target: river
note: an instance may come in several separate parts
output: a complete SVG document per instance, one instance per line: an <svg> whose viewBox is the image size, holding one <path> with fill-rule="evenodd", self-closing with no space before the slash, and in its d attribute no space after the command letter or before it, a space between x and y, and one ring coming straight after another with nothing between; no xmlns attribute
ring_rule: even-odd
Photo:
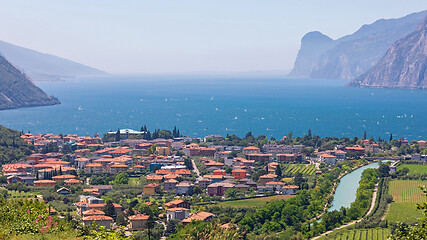
<svg viewBox="0 0 427 240"><path fill-rule="evenodd" d="M334 199L331 206L328 211L338 210L342 207L346 207L346 208L350 207L351 203L355 201L356 197L356 193L359 186L359 182L361 179L362 172L366 169L373 168L378 168L379 166L378 161L359 168L341 178L341 180L336 190L334 195Z"/></svg>

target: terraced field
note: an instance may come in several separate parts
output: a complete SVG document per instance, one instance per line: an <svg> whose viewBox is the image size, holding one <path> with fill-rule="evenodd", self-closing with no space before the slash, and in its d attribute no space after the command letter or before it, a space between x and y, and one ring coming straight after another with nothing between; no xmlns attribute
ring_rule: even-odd
<svg viewBox="0 0 427 240"><path fill-rule="evenodd" d="M287 169L283 172L288 173L293 173L291 174L301 173L304 175L314 175L316 170L316 169L315 165L296 164L285 164L285 167Z"/></svg>
<svg viewBox="0 0 427 240"><path fill-rule="evenodd" d="M326 236L320 239L324 240L386 240L388 237L390 233L389 229L383 228L374 228L372 229L357 229L340 231L329 236Z"/></svg>

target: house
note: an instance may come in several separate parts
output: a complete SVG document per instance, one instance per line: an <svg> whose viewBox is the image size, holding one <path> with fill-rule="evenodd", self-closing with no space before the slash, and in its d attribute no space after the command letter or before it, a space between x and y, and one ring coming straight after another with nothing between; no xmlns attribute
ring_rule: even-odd
<svg viewBox="0 0 427 240"><path fill-rule="evenodd" d="M175 186L176 188L176 194L185 194L192 195L194 184L191 184L193 183L187 181L183 181Z"/></svg>
<svg viewBox="0 0 427 240"><path fill-rule="evenodd" d="M204 179L208 179L213 183L220 182L224 180L224 176L220 175L204 175L203 177Z"/></svg>
<svg viewBox="0 0 427 240"><path fill-rule="evenodd" d="M69 195L71 192L71 190L67 188L63 187L59 189L56 191L58 194L66 195Z"/></svg>
<svg viewBox="0 0 427 240"><path fill-rule="evenodd" d="M243 184L237 184L239 185L235 185L235 189L238 191L248 191L250 187L249 185Z"/></svg>
<svg viewBox="0 0 427 240"><path fill-rule="evenodd" d="M167 218L168 221L177 219L178 220L182 220L186 218L190 215L190 209L178 207L173 207L175 208L169 208L166 210Z"/></svg>
<svg viewBox="0 0 427 240"><path fill-rule="evenodd" d="M243 169L235 169L233 170L232 171L232 176L235 177L233 178L237 180L246 178L246 174L247 174L245 170Z"/></svg>
<svg viewBox="0 0 427 240"><path fill-rule="evenodd" d="M97 162L95 163L90 163L85 165L84 172L88 174L101 174L108 173L108 171L105 165L101 163Z"/></svg>
<svg viewBox="0 0 427 240"><path fill-rule="evenodd" d="M297 159L295 154L277 154L276 157L278 161L283 162L295 162Z"/></svg>
<svg viewBox="0 0 427 240"><path fill-rule="evenodd" d="M259 177L259 183L261 186L265 186L268 182L276 181L277 175L275 174L265 174L267 175L263 175Z"/></svg>
<svg viewBox="0 0 427 240"><path fill-rule="evenodd" d="M142 230L146 228L149 217L148 215L144 214L137 214L128 217L129 221L130 230L135 231Z"/></svg>
<svg viewBox="0 0 427 240"><path fill-rule="evenodd" d="M215 152L214 157L216 159L224 159L224 160L228 158L231 153L231 151L217 151L219 152Z"/></svg>
<svg viewBox="0 0 427 240"><path fill-rule="evenodd" d="M52 177L52 181L53 180L57 183L63 183L65 180L74 179L77 177L74 175L70 175L66 174L68 175L61 175Z"/></svg>
<svg viewBox="0 0 427 240"><path fill-rule="evenodd" d="M328 154L322 154L320 157L320 161L324 162L328 164L332 164L332 165L336 164L336 156L335 156Z"/></svg>
<svg viewBox="0 0 427 240"><path fill-rule="evenodd" d="M165 207L170 208L183 208L190 209L191 204L188 202L183 200L177 199L178 200L174 200L169 202L165 204Z"/></svg>
<svg viewBox="0 0 427 240"><path fill-rule="evenodd" d="M96 189L100 194L104 194L112 191L112 185L91 185L90 188L92 189Z"/></svg>
<svg viewBox="0 0 427 240"><path fill-rule="evenodd" d="M267 182L265 185L267 189L267 190L271 191L274 190L278 190L282 188L282 187L286 185L287 184L283 182L279 182L271 181L272 182Z"/></svg>
<svg viewBox="0 0 427 240"><path fill-rule="evenodd" d="M253 154L259 154L260 152L260 148L254 146L251 146L243 148L242 152L244 152L242 153L246 155Z"/></svg>
<svg viewBox="0 0 427 240"><path fill-rule="evenodd" d="M193 213L188 216L188 217L181 221L185 225L192 222L193 221L201 221L208 222L212 221L215 216L214 214L207 212L196 212L198 213Z"/></svg>
<svg viewBox="0 0 427 240"><path fill-rule="evenodd" d="M145 177L145 178L148 182L155 183L160 183L162 182L164 177L161 175L153 174L151 175Z"/></svg>
<svg viewBox="0 0 427 240"><path fill-rule="evenodd" d="M104 212L100 210L99 210L92 209L88 210L82 212L83 217L91 216L96 215L105 215L105 213Z"/></svg>
<svg viewBox="0 0 427 240"><path fill-rule="evenodd" d="M117 163L110 166L110 174L117 174L123 172L127 172L129 167L130 166L123 164L119 164Z"/></svg>
<svg viewBox="0 0 427 240"><path fill-rule="evenodd" d="M68 179L70 180L65 180L64 183L68 185L75 185L82 184L82 181L81 181L77 179Z"/></svg>
<svg viewBox="0 0 427 240"><path fill-rule="evenodd" d="M211 196L215 196L213 195L220 196L224 196L226 191L230 188L234 188L235 186L234 184L226 182L216 182L218 183L213 183L208 186L208 195Z"/></svg>
<svg viewBox="0 0 427 240"><path fill-rule="evenodd" d="M257 153L259 154L250 154L246 155L248 160L253 160L257 162L268 161L272 158L272 154L263 154Z"/></svg>
<svg viewBox="0 0 427 240"><path fill-rule="evenodd" d="M178 181L174 179L169 179L165 181L163 185L164 186L164 190L167 191L171 191L175 190L176 186L178 183Z"/></svg>
<svg viewBox="0 0 427 240"><path fill-rule="evenodd" d="M155 183L150 183L146 185L145 185L143 189L143 193L146 195L152 195L156 194L156 193L159 189L159 184Z"/></svg>
<svg viewBox="0 0 427 240"><path fill-rule="evenodd" d="M198 186L202 189L206 189L212 182L211 180L206 178L201 178L203 179L199 179L198 184Z"/></svg>
<svg viewBox="0 0 427 240"><path fill-rule="evenodd" d="M283 187L277 190L281 192L281 193L285 195L294 194L299 190L299 186L293 185L288 185L286 186L281 186Z"/></svg>
<svg viewBox="0 0 427 240"><path fill-rule="evenodd" d="M36 178L35 177L27 176L18 176L18 181L24 183L28 184L29 185L34 185L34 183L36 180Z"/></svg>
<svg viewBox="0 0 427 240"><path fill-rule="evenodd" d="M213 171L213 175L225 176L225 170L219 169Z"/></svg>
<svg viewBox="0 0 427 240"><path fill-rule="evenodd" d="M38 181L34 181L34 186L53 186L55 185L55 181L51 180L36 180Z"/></svg>
<svg viewBox="0 0 427 240"><path fill-rule="evenodd" d="M98 226L102 226L106 228L104 229L109 229L111 224L113 223L113 218L103 215L93 215L91 216L84 217L82 218L83 222L83 225L86 226L90 226L94 221Z"/></svg>

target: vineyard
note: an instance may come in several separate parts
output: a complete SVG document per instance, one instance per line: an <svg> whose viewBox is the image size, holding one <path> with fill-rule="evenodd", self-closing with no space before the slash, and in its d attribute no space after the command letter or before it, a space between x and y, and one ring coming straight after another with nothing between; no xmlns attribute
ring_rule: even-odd
<svg viewBox="0 0 427 240"><path fill-rule="evenodd" d="M329 240L383 240L387 239L390 233L389 229L383 228L373 228L369 229L357 229L341 231L335 234L322 238L320 239Z"/></svg>
<svg viewBox="0 0 427 240"><path fill-rule="evenodd" d="M393 201L397 203L421 203L426 201L426 197L425 195L419 187L421 185L427 185L427 181L411 180L395 180L390 182L390 193L393 197Z"/></svg>
<svg viewBox="0 0 427 240"><path fill-rule="evenodd" d="M284 172L288 174L292 174L301 173L304 175L314 175L316 171L316 169L315 165L296 164L285 164L285 166L286 170Z"/></svg>

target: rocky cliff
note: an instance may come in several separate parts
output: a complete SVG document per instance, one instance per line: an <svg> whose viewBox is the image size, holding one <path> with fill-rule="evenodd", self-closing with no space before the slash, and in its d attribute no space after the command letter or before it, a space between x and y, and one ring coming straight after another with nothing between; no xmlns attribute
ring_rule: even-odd
<svg viewBox="0 0 427 240"><path fill-rule="evenodd" d="M0 54L0 110L23 107L37 106L52 105L61 103L55 98L49 96L45 93L39 88L22 72L13 65Z"/></svg>
<svg viewBox="0 0 427 240"><path fill-rule="evenodd" d="M303 38L299 52L292 71L289 76L303 78L328 79L345 79L352 80L364 73L377 63L387 50L393 43L414 31L427 14L427 10L419 13L414 13L399 19L395 19L379 20L371 24L362 26L359 30L352 34L332 41L328 41L326 46L324 38L310 43L310 48L304 43L304 39L313 33L308 33Z"/></svg>
<svg viewBox="0 0 427 240"><path fill-rule="evenodd" d="M412 88L427 89L427 16L422 23L418 27L416 31L399 40L392 45L378 63L363 75L349 83L348 86L359 87L390 88Z"/></svg>

